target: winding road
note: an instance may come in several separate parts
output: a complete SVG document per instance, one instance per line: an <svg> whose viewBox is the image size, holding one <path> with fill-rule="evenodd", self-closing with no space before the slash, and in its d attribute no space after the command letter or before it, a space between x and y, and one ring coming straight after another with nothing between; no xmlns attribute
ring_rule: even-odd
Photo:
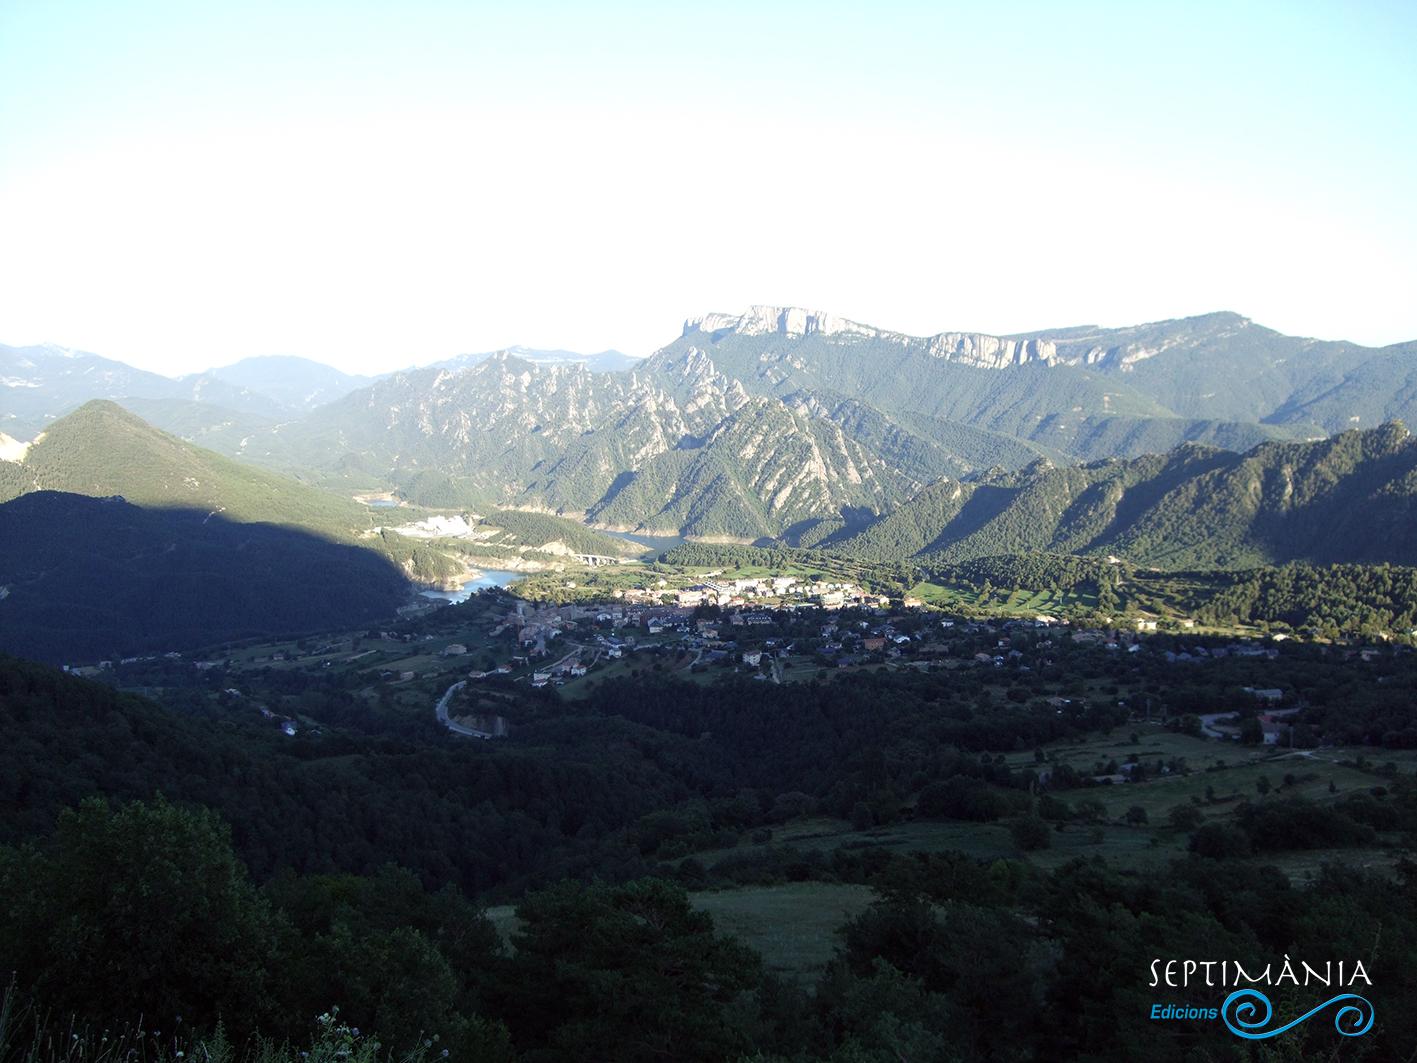
<svg viewBox="0 0 1417 1063"><path fill-rule="evenodd" d="M493 735L467 728L450 720L447 714L447 707L453 695L458 691L466 686L467 680L462 680L450 686L437 704L435 709L438 720L442 723L451 731L458 734L485 739L491 739Z"/></svg>

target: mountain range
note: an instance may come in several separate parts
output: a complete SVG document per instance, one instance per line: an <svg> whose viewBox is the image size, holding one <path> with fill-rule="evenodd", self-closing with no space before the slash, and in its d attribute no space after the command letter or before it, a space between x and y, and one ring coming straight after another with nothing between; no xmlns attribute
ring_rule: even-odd
<svg viewBox="0 0 1417 1063"><path fill-rule="evenodd" d="M50 422L93 399L123 400L142 416L173 423L237 423L248 428L269 428L274 421L293 419L385 376L348 374L308 358L285 355L252 356L223 367L171 378L86 352L46 343L22 347L0 346L0 430L12 438L27 439ZM568 351L512 347L509 352L539 364L554 365L584 364L596 371L622 370L638 361L613 349L588 356ZM432 367L460 369L492 356L488 353L462 355L432 363Z"/></svg>
<svg viewBox="0 0 1417 1063"><path fill-rule="evenodd" d="M649 358L523 350L462 357L365 381L298 359L252 359L176 383L160 396L151 375L76 352L5 348L6 398L23 397L33 417L40 393L74 396L90 378L109 392L150 389L148 398L121 396L126 407L155 424L237 460L348 494L355 489L391 488L412 502L448 508L510 507L559 514L617 530L742 542L774 541L872 552L923 511L946 517L938 499L958 494L964 508L906 553L948 556L977 553L976 536L999 543L1004 495L1038 479L1052 504L1075 508L1086 491L1126 490L1202 460L1223 463L1277 443L1315 443L1337 433L1417 416L1417 342L1374 348L1284 336L1236 314L1220 313L1118 329L1082 326L1010 336L955 332L917 338L812 310L758 306L741 315L711 314L686 320L680 336ZM1083 521L1089 533L1037 532L1053 549L1101 550L1116 539L1126 506L1104 521L1099 510ZM1212 553L1216 564L1283 555L1264 535ZM1191 564L1200 555L1175 547L1176 563ZM995 498L999 511L985 520L985 498Z"/></svg>

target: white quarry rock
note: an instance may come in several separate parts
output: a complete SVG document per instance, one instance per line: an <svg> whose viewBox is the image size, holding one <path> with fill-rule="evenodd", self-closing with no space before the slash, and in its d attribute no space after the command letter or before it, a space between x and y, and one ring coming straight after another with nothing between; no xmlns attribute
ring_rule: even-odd
<svg viewBox="0 0 1417 1063"><path fill-rule="evenodd" d="M15 463L24 462L28 449L34 444L30 442L21 442L0 431L0 461ZM39 442L38 438L34 442Z"/></svg>
<svg viewBox="0 0 1417 1063"><path fill-rule="evenodd" d="M435 515L420 521L394 528L396 532L407 537L427 539L461 537L469 536L473 529L461 516L446 517Z"/></svg>

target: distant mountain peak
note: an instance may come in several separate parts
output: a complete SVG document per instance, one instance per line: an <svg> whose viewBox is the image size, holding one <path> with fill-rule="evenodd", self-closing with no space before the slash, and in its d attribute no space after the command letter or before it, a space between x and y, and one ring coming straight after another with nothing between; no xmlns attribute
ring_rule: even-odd
<svg viewBox="0 0 1417 1063"><path fill-rule="evenodd" d="M492 358L509 355L540 366L567 366L580 365L593 372L614 372L632 368L640 364L642 359L611 349L588 355L560 349L550 350L532 348L521 345L513 345L494 352L464 354L431 363L423 368L444 368L461 369L479 364Z"/></svg>

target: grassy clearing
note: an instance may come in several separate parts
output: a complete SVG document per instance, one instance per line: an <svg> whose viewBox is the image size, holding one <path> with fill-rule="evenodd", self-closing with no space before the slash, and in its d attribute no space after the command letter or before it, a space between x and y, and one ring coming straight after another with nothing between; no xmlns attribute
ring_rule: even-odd
<svg viewBox="0 0 1417 1063"><path fill-rule="evenodd" d="M878 846L903 854L913 851L936 852L958 850L987 863L1000 859L1025 859L1049 869L1078 857L1103 856L1116 866L1128 868L1159 866L1183 852L1188 838L1146 828L1103 823L1103 841L1095 842L1093 824L1066 824L1064 832L1053 832L1048 849L1025 853L1017 848L1007 827L1000 823L975 823L952 821L927 821L905 822L858 832L843 821L821 820L783 834L774 840L806 850L832 851L836 849ZM710 866L714 854L700 854L700 860Z"/></svg>
<svg viewBox="0 0 1417 1063"><path fill-rule="evenodd" d="M767 968L775 973L807 979L817 978L836 947L835 930L869 905L874 897L868 886L806 882L767 887L753 887L695 894L691 898L694 907L711 915L718 930L735 936L762 955Z"/></svg>
<svg viewBox="0 0 1417 1063"><path fill-rule="evenodd" d="M690 894L692 906L711 915L718 933L731 934L761 954L768 969L776 973L808 979L819 977L835 946L835 930L870 904L874 896L867 886L813 882L772 885ZM520 927L512 904L486 909L486 913L505 944Z"/></svg>
<svg viewBox="0 0 1417 1063"><path fill-rule="evenodd" d="M1185 758L1187 772L1150 777L1143 783L1096 787L1058 795L1072 803L1088 797L1102 802L1110 820L1120 819L1133 806L1144 808L1152 825L1164 823L1167 811L1178 804L1197 803L1206 817L1228 815L1241 798L1256 803L1300 797L1322 804L1382 783L1381 777L1338 762L1356 763L1364 751L1331 748L1303 751L1261 746L1243 746L1231 741L1198 738L1171 732L1155 724L1133 724L1128 733L1114 732L1109 736L1094 735L1082 743L1055 743L1043 748L1052 762L1070 764L1085 775L1092 772L1098 761L1125 764L1133 755L1147 765ZM1380 751L1380 763L1393 763L1400 772L1411 773L1417 765L1417 751ZM1011 755L1010 766L1018 770L1034 763L1032 755ZM1269 780L1270 792L1262 797L1257 786L1261 778ZM1295 777L1293 783L1285 783L1286 775Z"/></svg>
<svg viewBox="0 0 1417 1063"><path fill-rule="evenodd" d="M496 930L504 945L510 945L511 936L520 929L520 922L515 915L515 905L502 905L494 907L486 908L485 914Z"/></svg>

